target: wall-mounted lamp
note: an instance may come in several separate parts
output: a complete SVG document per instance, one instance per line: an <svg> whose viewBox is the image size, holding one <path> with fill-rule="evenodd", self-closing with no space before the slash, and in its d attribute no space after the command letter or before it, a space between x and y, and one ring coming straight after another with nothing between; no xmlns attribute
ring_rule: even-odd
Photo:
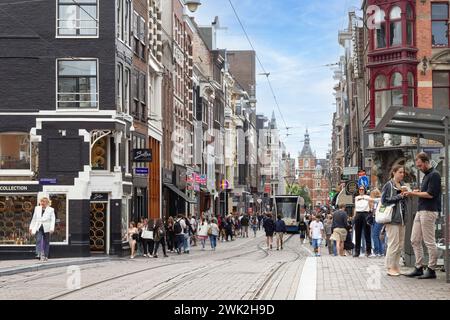
<svg viewBox="0 0 450 320"><path fill-rule="evenodd" d="M429 65L429 61L427 57L425 56L424 56L421 62L422 62L422 69L421 73L422 75L426 75L426 71L427 71Z"/></svg>
<svg viewBox="0 0 450 320"><path fill-rule="evenodd" d="M427 0L420 0L420 1L422 4L423 6L425 4Z"/></svg>

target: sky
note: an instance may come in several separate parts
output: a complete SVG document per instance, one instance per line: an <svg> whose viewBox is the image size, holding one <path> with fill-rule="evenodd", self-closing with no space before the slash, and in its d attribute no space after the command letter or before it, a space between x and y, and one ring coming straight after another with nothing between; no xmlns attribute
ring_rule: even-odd
<svg viewBox="0 0 450 320"><path fill-rule="evenodd" d="M325 158L327 152L330 148L332 116L336 109L333 93L333 87L336 82L333 78L333 69L324 65L337 63L344 50L338 43L338 31L348 27L348 11L352 9L356 10L360 8L361 0L231 0L247 32L266 71L270 73L270 77L285 123L282 118L275 103L265 76L257 75L257 114L262 113L270 118L274 110L282 140L293 157L297 157L303 146L304 135L307 127L310 133L311 145L319 158ZM238 50L247 50L251 48L236 18L228 0L201 0L202 4L194 15L198 25L210 25L215 16L219 16L221 29L217 35L217 45L219 49ZM290 136L286 136L286 127L296 127L289 130ZM257 74L264 72L257 63Z"/></svg>

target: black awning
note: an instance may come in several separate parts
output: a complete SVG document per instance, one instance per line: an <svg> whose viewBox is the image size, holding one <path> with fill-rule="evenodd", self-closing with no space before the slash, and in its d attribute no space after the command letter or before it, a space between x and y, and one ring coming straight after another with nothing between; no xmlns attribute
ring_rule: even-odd
<svg viewBox="0 0 450 320"><path fill-rule="evenodd" d="M175 186L176 185L165 183L164 186L166 187L176 194L180 197L184 199L186 202L191 203L197 203L197 200L189 197L182 191Z"/></svg>

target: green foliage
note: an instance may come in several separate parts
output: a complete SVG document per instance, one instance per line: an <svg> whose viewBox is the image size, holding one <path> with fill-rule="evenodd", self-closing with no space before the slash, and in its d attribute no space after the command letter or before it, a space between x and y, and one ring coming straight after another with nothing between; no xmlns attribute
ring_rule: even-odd
<svg viewBox="0 0 450 320"><path fill-rule="evenodd" d="M309 206L312 202L310 197L309 192L307 192L305 187L297 184L293 184L293 185L287 187L287 194L290 195L294 195L301 196L305 201L305 205Z"/></svg>

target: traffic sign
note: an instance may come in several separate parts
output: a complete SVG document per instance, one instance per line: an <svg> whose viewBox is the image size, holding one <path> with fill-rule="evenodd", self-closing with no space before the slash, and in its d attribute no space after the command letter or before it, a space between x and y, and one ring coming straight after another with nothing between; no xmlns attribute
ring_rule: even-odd
<svg viewBox="0 0 450 320"><path fill-rule="evenodd" d="M361 176L358 180L358 187L364 186L367 190L369 186L369 180L367 176Z"/></svg>

